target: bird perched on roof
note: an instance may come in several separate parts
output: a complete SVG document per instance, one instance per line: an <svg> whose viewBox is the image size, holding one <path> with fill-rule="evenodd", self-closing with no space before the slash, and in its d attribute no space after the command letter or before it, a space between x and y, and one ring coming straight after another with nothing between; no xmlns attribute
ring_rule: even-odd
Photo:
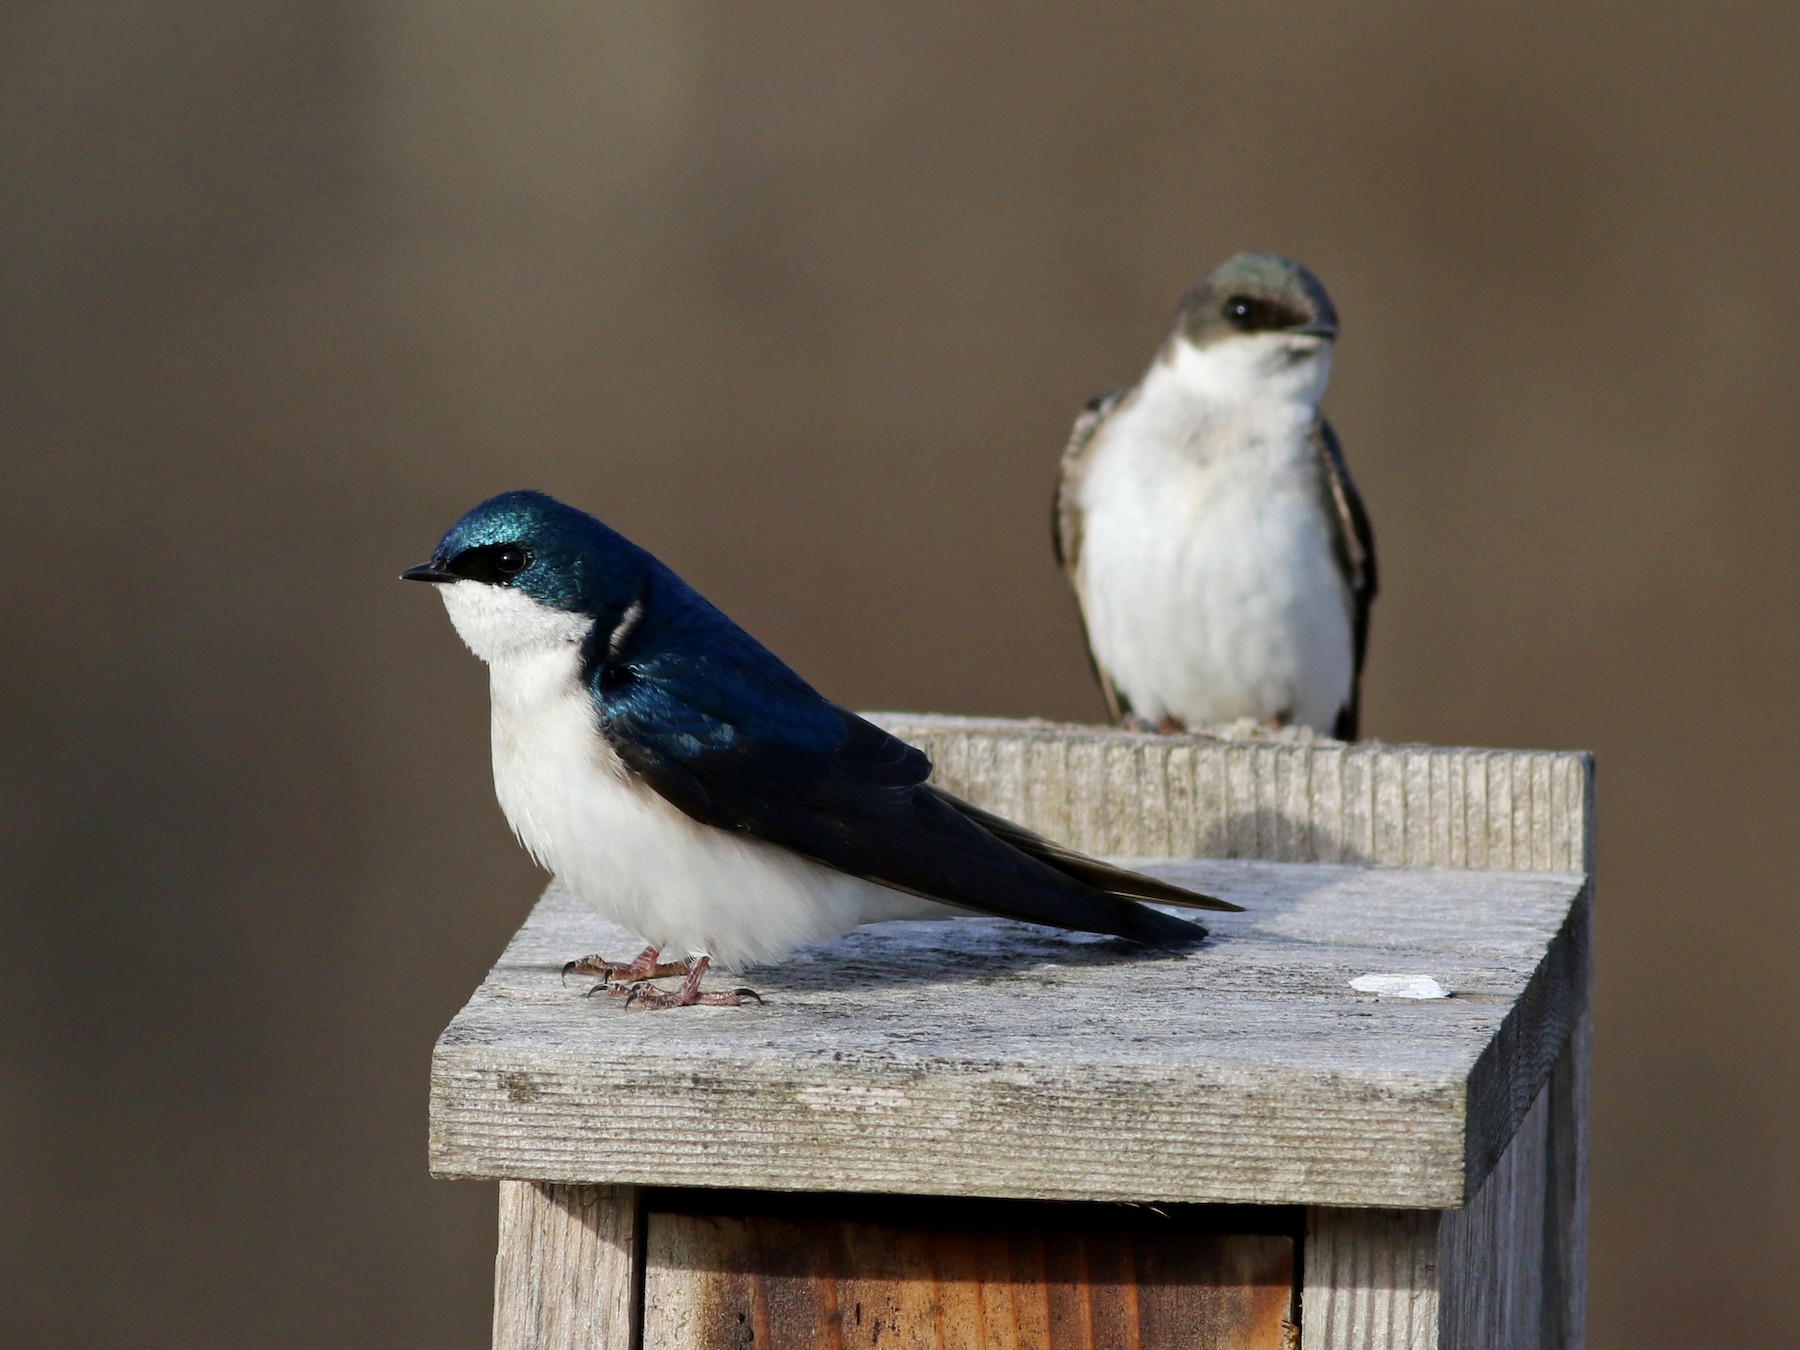
<svg viewBox="0 0 1800 1350"><path fill-rule="evenodd" d="M1139 384L1100 395L1078 417L1062 460L1053 527L1057 555L1078 596L1091 657L1113 717L1172 731L1248 717L1273 726L1300 724L1347 741L1358 735L1359 686L1377 577L1373 531L1330 424L1319 413L1339 321L1323 285L1301 264L1266 253L1239 253L1207 274L1183 297L1172 329Z"/></svg>
<svg viewBox="0 0 1800 1350"><path fill-rule="evenodd" d="M1202 926L1139 903L1148 900L1222 910L1239 907L1075 853L927 783L925 754L825 698L655 558L592 517L539 493L518 490L479 504L449 529L428 561L403 576L437 585L459 636L489 666L495 787L504 814L531 855L593 908L649 944L632 962L586 957L565 968L633 991L634 1001L649 1007L736 1003L752 992L701 993L701 978L711 959L730 964L774 958L800 945L879 920L989 914L1164 946L1191 944L1206 935ZM667 993L643 982L679 973L680 992Z"/></svg>

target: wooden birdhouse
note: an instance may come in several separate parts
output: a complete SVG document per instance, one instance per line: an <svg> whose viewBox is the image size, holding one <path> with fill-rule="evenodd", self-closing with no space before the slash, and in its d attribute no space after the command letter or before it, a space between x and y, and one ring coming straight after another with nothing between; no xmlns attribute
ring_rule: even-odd
<svg viewBox="0 0 1800 1350"><path fill-rule="evenodd" d="M1199 950L1173 955L991 919L872 927L749 974L765 1005L644 1013L561 984L562 963L591 951L641 946L552 887L434 1051L429 1161L436 1176L501 1181L494 1343L509 1350L851 1347L1229 1348L1578 1347L1583 1338L1593 765L1585 754L1219 740L1026 723L893 715L877 719L930 754L938 781L966 798L1085 851L1128 860L1244 905L1244 914L1202 915L1214 937Z"/></svg>

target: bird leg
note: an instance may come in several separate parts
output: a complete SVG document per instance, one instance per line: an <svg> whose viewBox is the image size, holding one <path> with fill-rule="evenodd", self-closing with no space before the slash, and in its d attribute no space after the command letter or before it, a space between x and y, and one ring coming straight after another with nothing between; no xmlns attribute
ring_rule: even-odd
<svg viewBox="0 0 1800 1350"><path fill-rule="evenodd" d="M673 993L642 983L612 989L615 995L625 998L627 1006L639 1006L652 1010L701 1005L712 1006L737 1006L749 998L760 1004L764 1001L754 990L742 988L722 993L700 993L701 980L710 962L710 957L702 955L693 960L679 989Z"/></svg>
<svg viewBox="0 0 1800 1350"><path fill-rule="evenodd" d="M1166 716L1158 721L1153 722L1135 713L1125 715L1120 724L1124 730L1150 734L1183 734L1187 729L1182 722L1171 716Z"/></svg>
<svg viewBox="0 0 1800 1350"><path fill-rule="evenodd" d="M564 980L570 974L588 975L599 979L602 986L614 984L632 984L648 980L678 975L686 976L690 971L691 963L686 961L662 963L658 960L660 952L656 946L649 946L630 963L613 962L599 955L592 955L569 962L561 969Z"/></svg>

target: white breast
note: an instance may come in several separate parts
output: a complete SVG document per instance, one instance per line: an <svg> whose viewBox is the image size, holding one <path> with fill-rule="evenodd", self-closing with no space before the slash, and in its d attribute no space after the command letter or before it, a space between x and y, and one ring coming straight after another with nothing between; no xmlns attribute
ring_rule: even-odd
<svg viewBox="0 0 1800 1350"><path fill-rule="evenodd" d="M599 734L595 709L579 677L584 623L564 614L547 621L533 615L543 640L495 641L494 631L518 632L517 601L547 616L556 614L513 592L466 582L444 587L446 603L466 641L490 663L494 778L500 804L515 833L531 854L601 915L675 955L705 953L727 966L773 958L801 944L842 934L862 923L895 918L944 917L945 907L835 871L765 842L695 822L630 774Z"/></svg>
<svg viewBox="0 0 1800 1350"><path fill-rule="evenodd" d="M1273 336L1234 339L1198 350L1183 342L1148 374L1137 395L1103 429L1079 492L1084 514L1077 586L1094 653L1138 714L1154 722L1170 716L1188 725L1283 718L1328 733L1350 694L1353 675L1351 598L1335 560L1310 438L1326 353L1296 362Z"/></svg>

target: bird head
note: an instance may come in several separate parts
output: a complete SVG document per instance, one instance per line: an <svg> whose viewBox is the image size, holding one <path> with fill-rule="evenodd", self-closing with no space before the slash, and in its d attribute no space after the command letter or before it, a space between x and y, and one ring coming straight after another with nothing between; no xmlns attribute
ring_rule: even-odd
<svg viewBox="0 0 1800 1350"><path fill-rule="evenodd" d="M1207 366L1216 370L1221 378L1279 382L1315 399L1322 396L1333 342L1339 331L1336 309L1319 279L1301 264L1273 254L1245 252L1226 260L1189 288L1181 302L1170 344L1204 356Z"/></svg>
<svg viewBox="0 0 1800 1350"><path fill-rule="evenodd" d="M536 491L513 491L488 499L465 514L442 536L429 561L402 573L404 579L438 584L457 632L477 656L490 662L537 648L580 644L597 625L611 632L642 594L654 564L649 556L594 518Z"/></svg>

